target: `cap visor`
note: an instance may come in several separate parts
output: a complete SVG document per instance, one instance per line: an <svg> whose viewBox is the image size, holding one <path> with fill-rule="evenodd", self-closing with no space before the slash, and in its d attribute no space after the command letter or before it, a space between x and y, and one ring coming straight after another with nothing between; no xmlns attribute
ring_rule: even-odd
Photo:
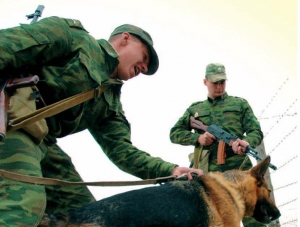
<svg viewBox="0 0 300 227"><path fill-rule="evenodd" d="M148 68L148 71L145 73L142 74L149 75L153 75L157 70L159 66L159 62L157 53L156 52L153 47L153 46L148 45L150 52L151 57L150 60Z"/></svg>

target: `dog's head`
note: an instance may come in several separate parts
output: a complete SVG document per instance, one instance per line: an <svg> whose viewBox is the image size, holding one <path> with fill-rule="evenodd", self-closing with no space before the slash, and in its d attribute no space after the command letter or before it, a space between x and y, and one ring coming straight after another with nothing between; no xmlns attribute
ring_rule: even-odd
<svg viewBox="0 0 300 227"><path fill-rule="evenodd" d="M246 172L250 173L250 175L256 179L256 203L252 204L254 205L251 209L251 213L253 213L252 217L256 219L258 221L264 224L267 224L274 220L278 219L281 215L273 200L270 197L271 190L267 182L264 177L264 176L268 169L270 162L270 156L267 156L267 157L255 166Z"/></svg>

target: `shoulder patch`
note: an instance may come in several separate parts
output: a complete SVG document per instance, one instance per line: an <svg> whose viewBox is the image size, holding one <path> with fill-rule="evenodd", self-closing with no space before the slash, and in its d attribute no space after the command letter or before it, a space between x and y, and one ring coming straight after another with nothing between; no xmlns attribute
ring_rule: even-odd
<svg viewBox="0 0 300 227"><path fill-rule="evenodd" d="M203 101L197 101L199 102L195 102L190 105L193 106L197 105L201 103L203 103Z"/></svg>
<svg viewBox="0 0 300 227"><path fill-rule="evenodd" d="M245 101L247 100L241 97L233 96L233 97L241 100Z"/></svg>
<svg viewBox="0 0 300 227"><path fill-rule="evenodd" d="M72 27L73 27L85 30L87 32L84 28L82 24L79 20L73 19L65 19L71 28Z"/></svg>

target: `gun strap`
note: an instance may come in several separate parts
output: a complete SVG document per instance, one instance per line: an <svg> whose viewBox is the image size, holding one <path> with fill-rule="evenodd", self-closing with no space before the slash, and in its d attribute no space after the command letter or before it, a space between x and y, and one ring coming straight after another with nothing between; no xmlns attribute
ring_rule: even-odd
<svg viewBox="0 0 300 227"><path fill-rule="evenodd" d="M217 162L218 166L220 164L225 164L226 160L226 150L225 152L226 145L224 141L220 140L218 145L217 158Z"/></svg>
<svg viewBox="0 0 300 227"><path fill-rule="evenodd" d="M69 97L60 101L44 107L37 110L33 112L17 118L13 119L8 122L7 132L10 131L16 130L40 120L45 118L50 117L61 112L73 107L90 99L95 97L99 97L101 93L105 91L109 86L100 86L98 88Z"/></svg>
<svg viewBox="0 0 300 227"><path fill-rule="evenodd" d="M199 167L199 162L200 158L203 148L203 147L201 144L199 147L195 147L194 152L194 164L192 168L198 169Z"/></svg>
<svg viewBox="0 0 300 227"><path fill-rule="evenodd" d="M98 186L124 186L139 185L154 184L166 182L173 180L179 179L177 176L173 175L166 177L162 177L153 179L149 179L136 181L108 181L102 182L104 181L90 182L73 182L60 180L52 178L46 178L33 176L25 175L0 169L0 177L4 177L12 180L29 183L33 184L46 185L77 185Z"/></svg>

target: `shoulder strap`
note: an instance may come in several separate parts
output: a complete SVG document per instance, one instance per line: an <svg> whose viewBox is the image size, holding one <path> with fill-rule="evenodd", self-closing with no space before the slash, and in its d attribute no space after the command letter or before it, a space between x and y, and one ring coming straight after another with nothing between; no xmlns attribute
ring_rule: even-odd
<svg viewBox="0 0 300 227"><path fill-rule="evenodd" d="M13 119L8 122L7 131L11 131L16 130L40 120L45 118L50 117L61 112L73 107L90 99L95 97L99 97L101 93L105 91L109 86L101 86L97 88L90 90L91 91L81 93L62 100L60 101L44 107L33 112L25 115L24 116Z"/></svg>
<svg viewBox="0 0 300 227"><path fill-rule="evenodd" d="M203 146L201 144L200 146L196 146L194 150L194 164L192 168L199 169L199 160L201 156L201 154L203 150Z"/></svg>

